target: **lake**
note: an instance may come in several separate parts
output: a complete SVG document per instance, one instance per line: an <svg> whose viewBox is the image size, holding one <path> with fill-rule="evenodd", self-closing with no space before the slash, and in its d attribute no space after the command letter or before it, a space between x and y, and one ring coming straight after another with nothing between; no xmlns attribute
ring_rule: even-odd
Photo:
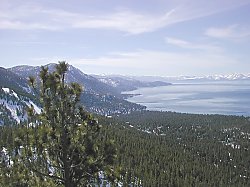
<svg viewBox="0 0 250 187"><path fill-rule="evenodd" d="M128 101L140 104L146 106L148 110L168 111L172 111L186 113L213 114L239 115L250 116L250 81L216 81L212 82L203 82L173 83L172 85L159 87L149 88L141 88L133 91L127 92L123 92L129 94L141 94L127 99Z"/></svg>

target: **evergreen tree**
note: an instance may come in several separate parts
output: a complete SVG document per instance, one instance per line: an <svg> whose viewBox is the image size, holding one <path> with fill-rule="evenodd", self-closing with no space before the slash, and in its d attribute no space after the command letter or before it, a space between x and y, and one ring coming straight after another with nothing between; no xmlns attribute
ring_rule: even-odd
<svg viewBox="0 0 250 187"><path fill-rule="evenodd" d="M42 67L40 74L41 81L40 85L40 93L41 103L43 107L41 114L37 114L33 106L28 109L28 123L22 127L14 141L17 149L14 155L18 155L17 159L15 163L24 164L30 171L34 175L42 181L51 181L60 186L70 187L85 186L99 183L102 177L115 181L114 171L112 167L115 157L115 149L112 143L104 143L100 141L100 126L95 118L84 110L79 104L80 96L83 90L80 85L76 83L66 84L65 78L68 68L68 64L64 62L59 62L54 72L50 73L47 67ZM35 89L35 79L30 76L30 83Z"/></svg>

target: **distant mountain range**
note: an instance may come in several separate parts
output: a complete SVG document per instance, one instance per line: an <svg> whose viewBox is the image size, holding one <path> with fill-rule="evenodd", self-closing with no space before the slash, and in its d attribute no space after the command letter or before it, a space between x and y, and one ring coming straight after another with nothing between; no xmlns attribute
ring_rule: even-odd
<svg viewBox="0 0 250 187"><path fill-rule="evenodd" d="M172 83L176 81L233 81L250 80L250 73L248 74L238 74L222 75L218 75L200 76L165 76L167 77L161 76L132 76L129 78L132 78L141 81L155 81L170 82Z"/></svg>
<svg viewBox="0 0 250 187"><path fill-rule="evenodd" d="M181 76L176 79L179 80L210 80L219 81L226 80L230 81L235 80L250 80L250 74L245 75L243 74L231 74L229 75L220 75L204 76Z"/></svg>

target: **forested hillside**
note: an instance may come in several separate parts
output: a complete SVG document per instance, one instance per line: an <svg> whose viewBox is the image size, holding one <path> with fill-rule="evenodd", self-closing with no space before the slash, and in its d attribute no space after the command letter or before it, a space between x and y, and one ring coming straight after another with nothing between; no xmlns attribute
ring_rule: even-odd
<svg viewBox="0 0 250 187"><path fill-rule="evenodd" d="M250 186L250 125L249 118L233 116L184 114L165 112L154 112L146 111L144 112L138 112L127 115L121 115L112 119L102 118L100 121L104 124L103 133L106 138L114 138L118 149L118 165L122 167L123 171L122 175L124 184L132 184L135 186Z"/></svg>
<svg viewBox="0 0 250 187"><path fill-rule="evenodd" d="M120 168L120 183L124 186L192 186L250 186L250 122L248 117L233 116L215 115L182 114L178 113L164 112L142 111L129 114L110 117L98 116L99 124L102 125L101 131L100 142L105 142L109 140L114 140L117 152L116 168ZM2 126L0 132L1 146L5 146L9 143L14 141L13 130L11 124L7 126ZM4 151L3 149L0 156L4 156Z"/></svg>

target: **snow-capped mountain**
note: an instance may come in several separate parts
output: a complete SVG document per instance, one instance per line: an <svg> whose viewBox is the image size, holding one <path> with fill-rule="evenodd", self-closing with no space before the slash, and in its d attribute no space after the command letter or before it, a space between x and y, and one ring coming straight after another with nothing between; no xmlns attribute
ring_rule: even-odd
<svg viewBox="0 0 250 187"><path fill-rule="evenodd" d="M230 81L235 80L247 80L249 79L250 81L250 74L245 74L247 75L241 74L231 74L229 75L217 75L201 76L183 76L177 77L177 80L216 80L214 81L219 80L226 80Z"/></svg>
<svg viewBox="0 0 250 187"><path fill-rule="evenodd" d="M160 81L173 83L177 81L177 82L180 81L237 81L246 80L250 80L250 73L248 74L240 74L234 73L236 74L220 75L216 75L198 76L137 76L131 77L137 80L144 81Z"/></svg>

